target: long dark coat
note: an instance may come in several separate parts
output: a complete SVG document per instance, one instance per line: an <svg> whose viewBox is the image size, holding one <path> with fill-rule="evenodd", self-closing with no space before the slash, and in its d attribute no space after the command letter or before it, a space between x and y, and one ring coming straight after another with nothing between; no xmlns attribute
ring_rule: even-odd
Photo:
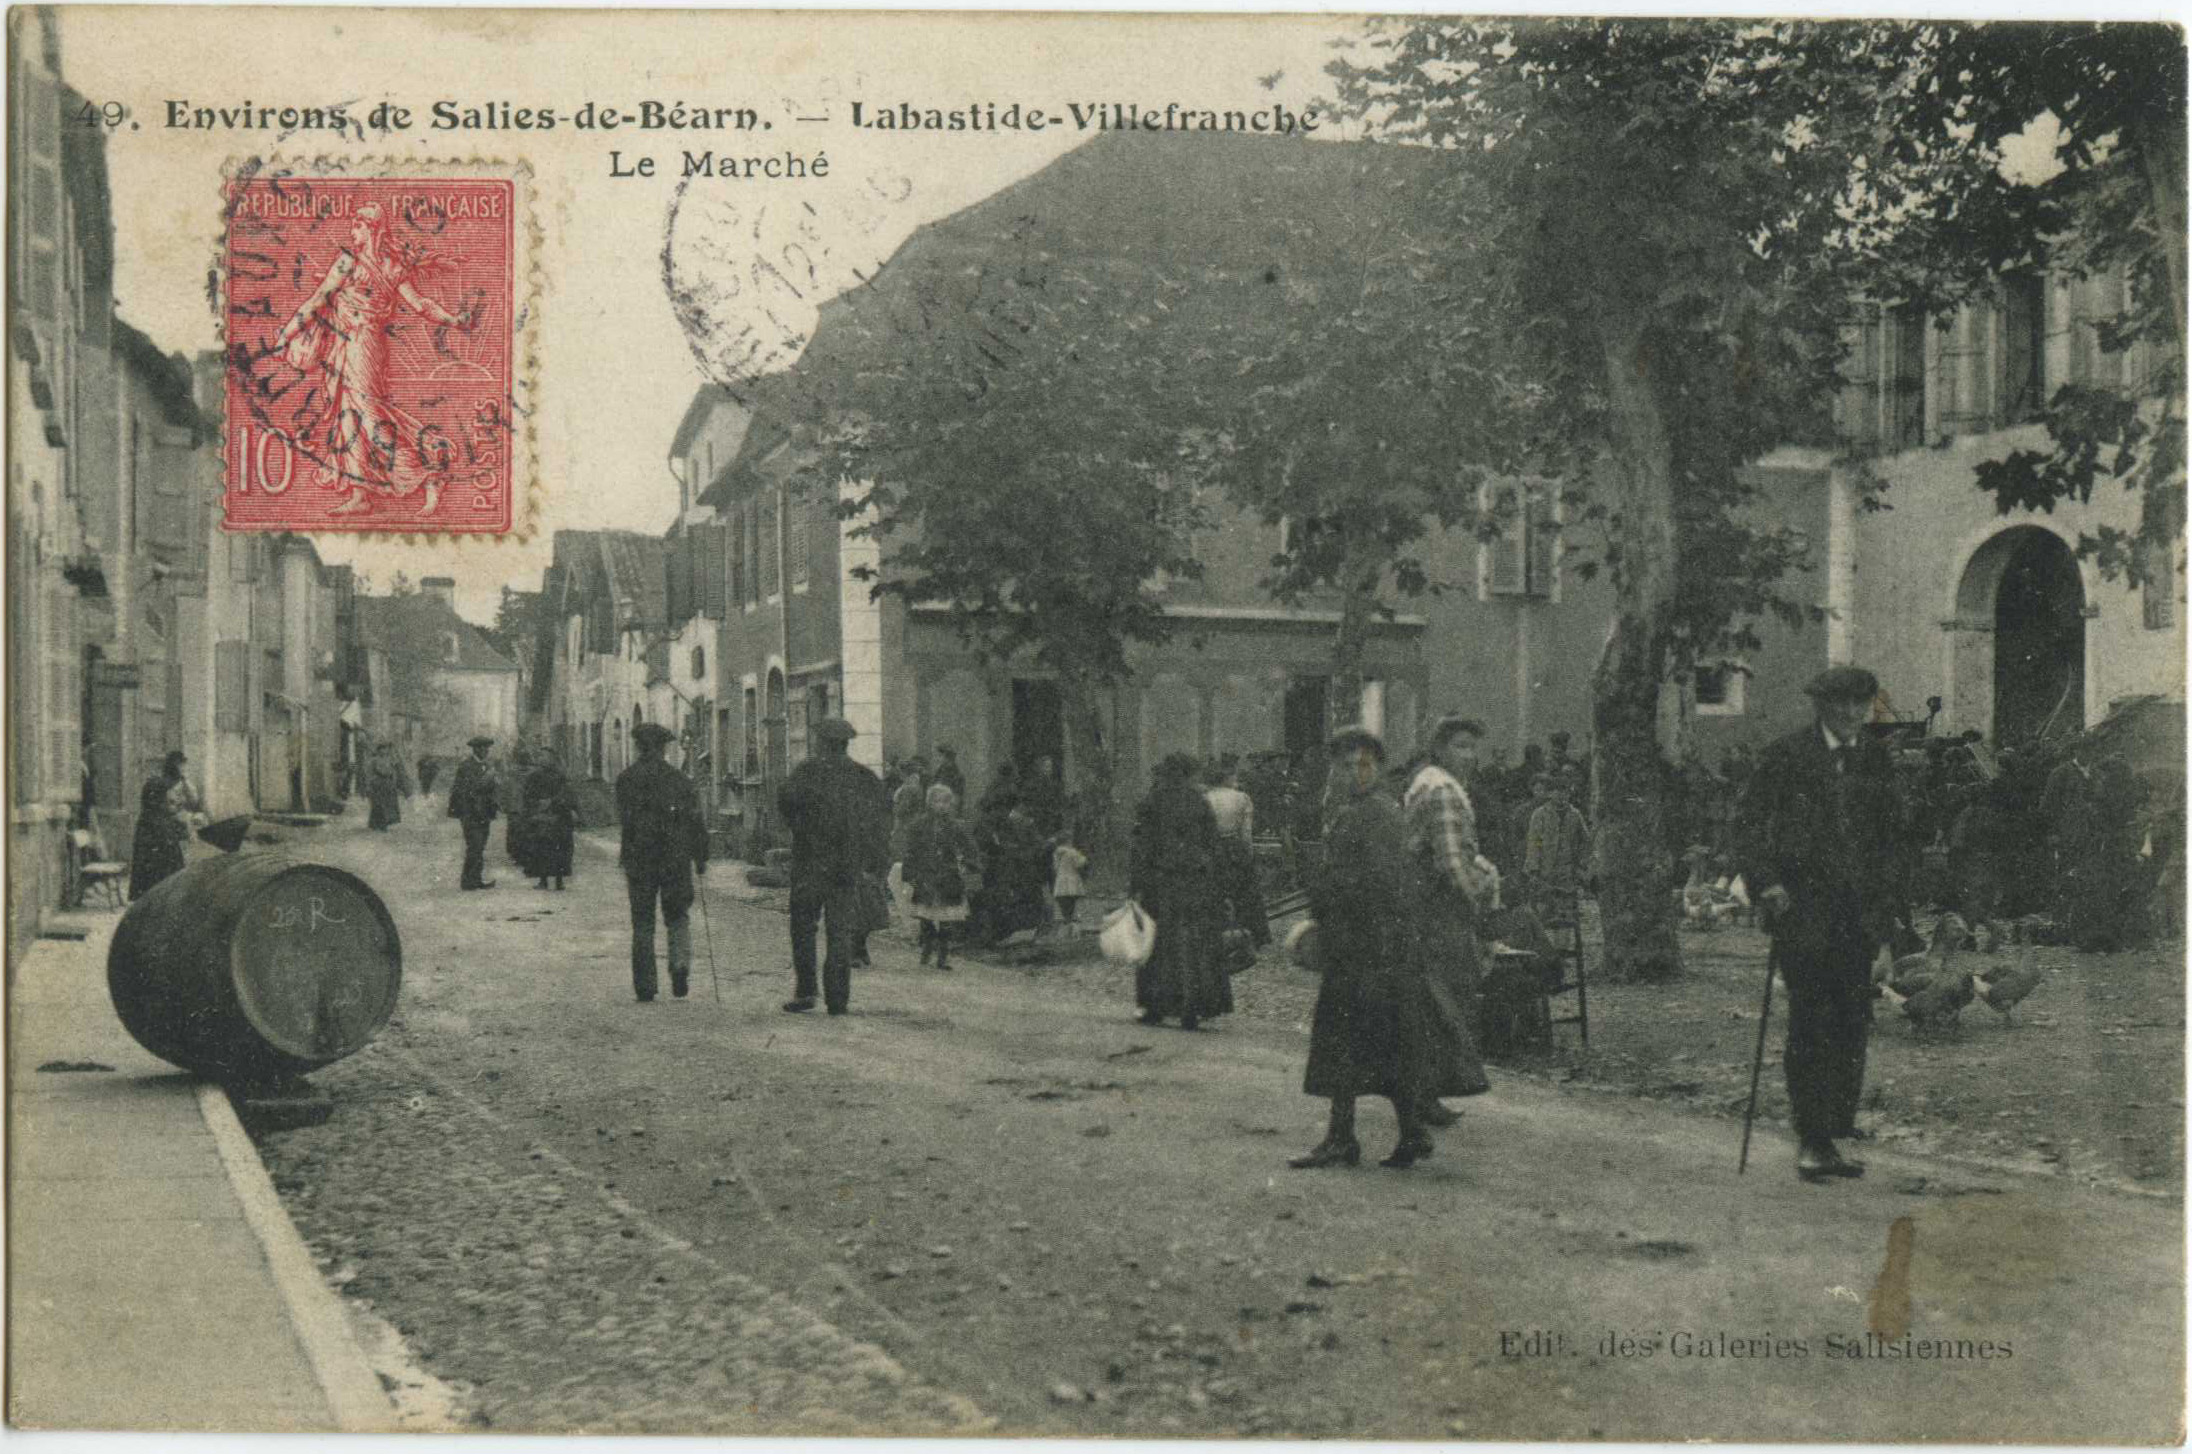
<svg viewBox="0 0 2192 1454"><path fill-rule="evenodd" d="M366 770L367 793L370 805L368 828L385 829L401 821L401 773L392 760L374 760Z"/></svg>
<svg viewBox="0 0 2192 1454"><path fill-rule="evenodd" d="M188 830L172 805L172 792L179 779L163 771L147 781L141 791L132 851L130 897L134 901L161 881L184 868L183 842Z"/></svg>
<svg viewBox="0 0 2192 1454"><path fill-rule="evenodd" d="M523 803L512 824L517 858L525 875L538 879L550 877L566 878L572 875L577 812L562 769L551 761L534 769L525 779Z"/></svg>
<svg viewBox="0 0 2192 1454"><path fill-rule="evenodd" d="M1474 943L1465 908L1438 898L1408 853L1404 815L1391 797L1374 790L1335 801L1326 825L1324 865L1311 887L1311 909L1318 926L1322 979L1313 1017L1304 1092L1325 1097L1372 1095L1413 1098L1473 1094L1486 1088L1482 1068L1469 1033L1464 1002Z"/></svg>
<svg viewBox="0 0 2192 1454"><path fill-rule="evenodd" d="M1205 797L1189 783L1160 781L1140 806L1132 835L1129 890L1156 923L1156 941L1150 957L1136 970L1136 999L1142 1009L1159 1015L1207 1018L1232 1011L1233 999L1221 952L1224 905L1217 824Z"/></svg>

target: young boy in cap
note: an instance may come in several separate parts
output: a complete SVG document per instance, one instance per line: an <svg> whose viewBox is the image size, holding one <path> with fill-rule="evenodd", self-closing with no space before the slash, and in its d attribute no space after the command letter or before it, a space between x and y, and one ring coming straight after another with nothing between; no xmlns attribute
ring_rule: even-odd
<svg viewBox="0 0 2192 1454"><path fill-rule="evenodd" d="M1784 1066L1798 1144L1797 1172L1807 1183L1863 1175L1863 1163L1844 1157L1834 1142L1854 1136L1871 1019L1870 963L1891 928L1896 810L1894 777L1886 748L1862 731L1879 688L1873 673L1854 666L1837 666L1820 673L1808 686L1814 720L1768 746L1761 755L1738 820L1739 862L1752 896L1764 912L1790 1000Z"/></svg>

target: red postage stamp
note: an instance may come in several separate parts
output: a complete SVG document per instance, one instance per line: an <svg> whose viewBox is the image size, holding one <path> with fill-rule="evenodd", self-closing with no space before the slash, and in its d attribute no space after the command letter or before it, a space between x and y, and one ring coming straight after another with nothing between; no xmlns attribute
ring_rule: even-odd
<svg viewBox="0 0 2192 1454"><path fill-rule="evenodd" d="M225 528L236 531L504 534L516 529L525 509L528 401L517 373L525 304L519 293L524 220L518 178L506 175L306 175L251 163L239 169L225 187Z"/></svg>

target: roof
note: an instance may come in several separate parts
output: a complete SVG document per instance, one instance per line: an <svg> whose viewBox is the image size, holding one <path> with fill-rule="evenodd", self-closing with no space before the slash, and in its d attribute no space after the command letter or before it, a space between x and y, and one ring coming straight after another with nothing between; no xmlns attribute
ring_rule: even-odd
<svg viewBox="0 0 2192 1454"><path fill-rule="evenodd" d="M609 598L616 604L616 629L660 629L668 624L667 573L663 539L631 531L558 530L552 540L552 561L543 579L543 590L559 593L558 617L572 613L574 595L583 597L597 577L604 582Z"/></svg>
<svg viewBox="0 0 2192 1454"><path fill-rule="evenodd" d="M206 432L209 425L195 403L193 370L186 357L163 354L150 337L117 316L113 322L113 346L116 356L135 372L171 424Z"/></svg>
<svg viewBox="0 0 2192 1454"><path fill-rule="evenodd" d="M361 596L356 600L359 637L365 645L395 655L429 656L437 666L452 670L517 673L518 666L489 643L479 628L461 618L437 596L421 593L398 596ZM457 658L447 659L446 642L452 632L457 640Z"/></svg>
<svg viewBox="0 0 2192 1454"><path fill-rule="evenodd" d="M1105 314L1140 328L1132 347L1196 350L1205 340L1224 339L1268 297L1293 314L1343 316L1359 293L1369 248L1389 262L1425 248L1443 253L1441 193L1461 183L1458 158L1433 148L1381 142L1322 142L1221 133L1107 133L970 207L918 228L868 284L831 298L798 364L752 386L755 408L820 424L867 396L864 380L900 370L967 365L984 372L973 355L1011 351L1012 296L1029 279L1055 297L1097 297ZM1227 360L1211 357L1202 379L1213 397L1252 387ZM749 468L769 430L755 427L733 468ZM910 320L969 318L970 326L945 335Z"/></svg>
<svg viewBox="0 0 2192 1454"><path fill-rule="evenodd" d="M701 427L714 411L726 407L744 410L743 401L728 388L720 384L708 383L697 390L678 426L666 453L673 457L684 453Z"/></svg>
<svg viewBox="0 0 2192 1454"><path fill-rule="evenodd" d="M660 538L622 531L604 533L602 552L619 629L659 629L667 625L667 577L665 544Z"/></svg>

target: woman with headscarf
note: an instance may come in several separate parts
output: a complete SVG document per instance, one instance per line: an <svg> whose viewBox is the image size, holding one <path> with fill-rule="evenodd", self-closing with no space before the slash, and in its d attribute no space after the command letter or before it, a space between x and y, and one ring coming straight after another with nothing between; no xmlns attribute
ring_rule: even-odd
<svg viewBox="0 0 2192 1454"><path fill-rule="evenodd" d="M1393 1102L1398 1127L1396 1147L1381 1165L1405 1170L1434 1149L1424 1117L1439 1095L1483 1088L1467 1074L1473 1058L1453 1000L1453 988L1427 955L1422 912L1423 887L1405 814L1380 784L1385 749L1378 735L1360 726L1345 729L1333 739L1334 773L1328 808L1323 868L1310 887L1322 980L1313 1018L1304 1092L1330 1100L1327 1134L1315 1149L1289 1163L1298 1168L1357 1165L1361 1156L1355 1128L1355 1101L1362 1095L1381 1095Z"/></svg>
<svg viewBox="0 0 2192 1454"><path fill-rule="evenodd" d="M133 901L184 866L183 845L188 833L186 814L194 805L183 775L184 752L176 750L167 752L160 771L148 779L141 790L138 815L134 832L129 896Z"/></svg>
<svg viewBox="0 0 2192 1454"><path fill-rule="evenodd" d="M968 901L980 860L972 836L956 816L957 795L940 781L927 788L924 813L914 821L907 834L904 875L912 894L913 912L919 924L920 962L927 963L933 951L938 969L948 971L949 926L968 920Z"/></svg>
<svg viewBox="0 0 2192 1454"><path fill-rule="evenodd" d="M1217 824L1206 799L1197 786L1195 761L1178 752L1160 761L1133 827L1130 860L1130 893L1155 923L1156 938L1151 954L1137 969L1136 992L1142 1023L1154 1025L1176 1016L1184 1029L1195 1030L1201 1021L1233 1010L1230 982L1220 954L1224 909Z"/></svg>
<svg viewBox="0 0 2192 1454"><path fill-rule="evenodd" d="M1361 1095L1383 1095L1393 1103L1400 1134L1390 1165L1411 1165L1429 1145L1412 1079L1404 1062L1404 989L1418 969L1410 917L1410 874L1401 811L1380 783L1386 753L1381 739L1365 727L1345 728L1331 739L1332 769L1325 801L1324 861L1309 887L1321 982L1314 1010L1304 1092L1330 1100L1327 1132L1319 1145L1289 1164L1302 1169L1360 1164L1354 1107Z"/></svg>
<svg viewBox="0 0 2192 1454"><path fill-rule="evenodd" d="M392 746L384 743L373 752L367 768L366 777L369 805L368 828L377 831L385 831L401 820L402 774Z"/></svg>
<svg viewBox="0 0 2192 1454"><path fill-rule="evenodd" d="M537 880L536 888L546 890L552 878L557 891L565 890L567 878L572 875L577 811L561 767L552 757L545 757L525 778L520 813L524 826L517 838L521 870Z"/></svg>

